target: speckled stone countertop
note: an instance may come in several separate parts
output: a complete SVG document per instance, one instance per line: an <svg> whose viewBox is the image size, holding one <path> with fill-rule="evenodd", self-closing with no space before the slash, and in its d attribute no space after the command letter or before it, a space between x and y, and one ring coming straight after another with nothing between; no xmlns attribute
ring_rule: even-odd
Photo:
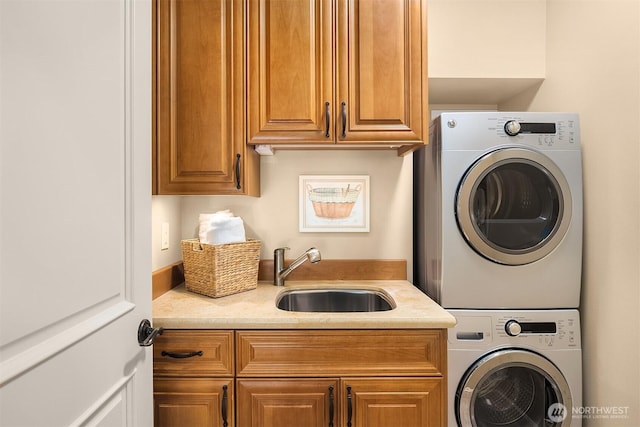
<svg viewBox="0 0 640 427"><path fill-rule="evenodd" d="M268 283L259 283L257 289L219 298L212 298L187 291L183 284L155 299L153 303L153 326L169 329L399 329L449 328L455 326L455 318L410 283L403 280L378 280L350 281L288 281L284 287L278 287ZM382 290L392 297L396 305L393 310L376 312L320 313L291 312L278 309L275 304L278 294L289 288L374 288Z"/></svg>

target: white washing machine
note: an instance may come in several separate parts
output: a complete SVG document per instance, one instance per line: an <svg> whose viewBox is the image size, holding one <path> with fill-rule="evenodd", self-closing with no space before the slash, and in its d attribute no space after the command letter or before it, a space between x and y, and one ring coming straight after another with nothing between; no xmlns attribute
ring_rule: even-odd
<svg viewBox="0 0 640 427"><path fill-rule="evenodd" d="M449 329L448 352L448 426L475 427L574 427L583 425L578 409L582 407L582 358L579 314L577 310L511 310L499 311L477 310L449 310L457 319L457 327Z"/></svg>
<svg viewBox="0 0 640 427"><path fill-rule="evenodd" d="M582 165L578 115L570 113L491 112L457 112L442 114L432 122L430 145L414 153L415 283L445 308L524 309L557 308L574 308L579 306L582 254Z"/></svg>

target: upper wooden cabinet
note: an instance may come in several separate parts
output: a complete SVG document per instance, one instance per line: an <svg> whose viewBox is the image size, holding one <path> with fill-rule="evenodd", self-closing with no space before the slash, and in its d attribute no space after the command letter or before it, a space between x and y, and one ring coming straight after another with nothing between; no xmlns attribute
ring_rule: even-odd
<svg viewBox="0 0 640 427"><path fill-rule="evenodd" d="M157 0L154 5L155 101L154 194L236 194L259 195L259 158L253 149L245 144L245 60L244 0Z"/></svg>
<svg viewBox="0 0 640 427"><path fill-rule="evenodd" d="M248 2L248 54L247 58L248 144L373 144L396 145L425 143L428 134L427 75L427 39L426 0L341 0L329 1L257 0Z"/></svg>

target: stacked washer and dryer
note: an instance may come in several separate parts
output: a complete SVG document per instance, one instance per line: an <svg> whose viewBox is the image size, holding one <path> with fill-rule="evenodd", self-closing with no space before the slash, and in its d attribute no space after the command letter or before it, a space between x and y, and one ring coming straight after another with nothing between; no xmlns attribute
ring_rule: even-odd
<svg viewBox="0 0 640 427"><path fill-rule="evenodd" d="M571 113L495 112L444 112L431 123L430 145L414 154L415 284L457 318L457 326L449 330L448 368L449 426L506 427L581 426L581 419L572 416L572 409L582 405L582 357L579 312L582 253L582 166L578 115Z"/></svg>

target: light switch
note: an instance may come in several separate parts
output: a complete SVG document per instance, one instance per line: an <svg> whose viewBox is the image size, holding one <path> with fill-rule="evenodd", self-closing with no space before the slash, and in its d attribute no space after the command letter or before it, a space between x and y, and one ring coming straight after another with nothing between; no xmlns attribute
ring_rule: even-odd
<svg viewBox="0 0 640 427"><path fill-rule="evenodd" d="M170 231L169 224L168 222L164 222L163 224L162 222L161 239L161 250L168 250L169 248L169 241Z"/></svg>

